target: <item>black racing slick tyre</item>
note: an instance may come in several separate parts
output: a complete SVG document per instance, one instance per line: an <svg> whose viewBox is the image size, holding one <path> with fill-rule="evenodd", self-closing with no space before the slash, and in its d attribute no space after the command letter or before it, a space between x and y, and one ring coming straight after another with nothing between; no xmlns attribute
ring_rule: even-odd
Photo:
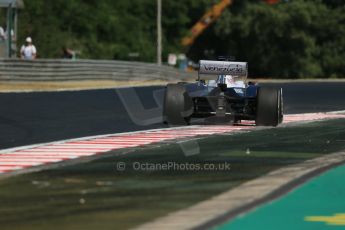
<svg viewBox="0 0 345 230"><path fill-rule="evenodd" d="M280 98L279 103L279 118L278 122L280 125L283 121L284 114L283 109L284 109L283 104L283 92L281 87L280 90L279 100Z"/></svg>
<svg viewBox="0 0 345 230"><path fill-rule="evenodd" d="M257 126L276 126L280 124L282 122L283 118L283 108L282 91L281 89L271 88L267 88L263 87L258 89L257 100L257 106L256 119L255 121Z"/></svg>
<svg viewBox="0 0 345 230"><path fill-rule="evenodd" d="M164 103L163 110L163 117L165 122L172 125L185 125L189 124L191 116L193 112L193 104L192 100L188 94L183 84L168 84L166 88Z"/></svg>

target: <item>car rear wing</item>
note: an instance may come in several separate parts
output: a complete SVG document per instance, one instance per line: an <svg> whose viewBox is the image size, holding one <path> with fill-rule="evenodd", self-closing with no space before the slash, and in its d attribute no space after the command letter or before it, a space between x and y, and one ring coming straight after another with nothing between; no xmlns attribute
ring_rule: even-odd
<svg viewBox="0 0 345 230"><path fill-rule="evenodd" d="M229 75L247 78L248 74L248 66L247 62L242 62L222 61L201 60L200 59L199 64L198 78L200 81L200 76L201 74L212 75Z"/></svg>

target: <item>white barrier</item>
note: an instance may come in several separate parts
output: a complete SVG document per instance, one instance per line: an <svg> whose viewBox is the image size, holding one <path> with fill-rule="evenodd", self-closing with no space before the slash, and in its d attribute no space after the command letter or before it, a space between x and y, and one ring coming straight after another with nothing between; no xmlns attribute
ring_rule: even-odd
<svg viewBox="0 0 345 230"><path fill-rule="evenodd" d="M135 62L104 60L75 60L53 59L21 60L22 59L0 59L0 80L5 81L54 81L77 80L159 80L194 80L196 74L183 72L171 67L165 66L160 66L150 63Z"/></svg>

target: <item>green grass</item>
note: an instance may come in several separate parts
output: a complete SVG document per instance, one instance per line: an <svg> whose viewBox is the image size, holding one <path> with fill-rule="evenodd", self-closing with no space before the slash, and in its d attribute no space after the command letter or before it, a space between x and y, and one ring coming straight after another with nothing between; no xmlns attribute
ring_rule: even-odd
<svg viewBox="0 0 345 230"><path fill-rule="evenodd" d="M118 152L103 158L90 162L8 178L0 181L0 225L2 230L9 229L72 229L125 229L136 226L173 211L185 208L264 174L275 169L326 154L345 149L345 120L333 120L312 123L294 127L272 129L232 135L216 136L198 140L201 154L186 158L178 144L149 147L137 150L126 155L122 155ZM169 162L184 163L191 163L203 165L209 163L226 163L231 165L231 170L223 171L135 171L132 166L133 162L148 163L165 163ZM119 162L126 162L126 170L122 172L117 171L115 165Z"/></svg>

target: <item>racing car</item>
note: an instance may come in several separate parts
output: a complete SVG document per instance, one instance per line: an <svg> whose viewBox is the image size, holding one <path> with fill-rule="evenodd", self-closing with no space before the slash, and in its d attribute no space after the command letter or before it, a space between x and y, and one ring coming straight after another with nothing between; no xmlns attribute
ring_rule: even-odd
<svg viewBox="0 0 345 230"><path fill-rule="evenodd" d="M250 82L247 83L248 69L248 62L237 62L225 60L199 60L198 80L194 83L181 82L173 84L168 84L166 88L163 109L163 118L166 123L173 125L185 125L190 124L192 118L205 118L204 120L209 121L224 122L233 124L239 123L243 120L253 120L257 126L276 126L283 122L283 94L281 88L266 87Z"/></svg>

